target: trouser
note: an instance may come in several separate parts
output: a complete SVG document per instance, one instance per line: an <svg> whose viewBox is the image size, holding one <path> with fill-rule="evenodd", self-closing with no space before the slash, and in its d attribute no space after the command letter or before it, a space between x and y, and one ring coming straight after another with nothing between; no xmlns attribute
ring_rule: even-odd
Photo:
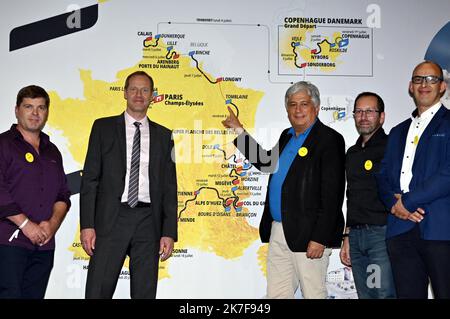
<svg viewBox="0 0 450 319"><path fill-rule="evenodd" d="M329 260L332 250L327 248L321 258L317 259L308 259L305 252L292 252L287 245L281 223L273 221L272 225L267 262L267 298L279 298L290 299L294 298L296 289L300 286L303 298L308 299L325 299L328 295L326 285L326 279Z"/></svg>
<svg viewBox="0 0 450 319"><path fill-rule="evenodd" d="M127 255L130 257L129 270L130 268L130 288L131 298L148 299L152 299L156 297L158 275L159 251L159 238L155 238L155 228L151 212L151 207L137 208L131 208L126 205L121 205L116 222L110 233L105 236L97 236L94 254L90 259L86 287L86 298L97 298L108 299L112 298L115 290L120 273Z"/></svg>
<svg viewBox="0 0 450 319"><path fill-rule="evenodd" d="M435 299L450 299L450 241L428 240L421 239L419 225L416 225L412 230L394 237L388 239L387 242L388 251L391 262L398 297L412 299L424 299L428 298L428 285L430 280Z"/></svg>
<svg viewBox="0 0 450 319"><path fill-rule="evenodd" d="M45 294L51 271L53 267L54 257L54 250L30 250L22 247L12 246L0 245L0 298L29 299L43 299Z"/></svg>
<svg viewBox="0 0 450 319"><path fill-rule="evenodd" d="M376 225L369 225L359 225L351 226L349 235L350 255L353 275L357 292L360 299L377 299L396 298L395 287L393 279L392 271L387 251L385 238L386 230L386 225L382 226Z"/></svg>

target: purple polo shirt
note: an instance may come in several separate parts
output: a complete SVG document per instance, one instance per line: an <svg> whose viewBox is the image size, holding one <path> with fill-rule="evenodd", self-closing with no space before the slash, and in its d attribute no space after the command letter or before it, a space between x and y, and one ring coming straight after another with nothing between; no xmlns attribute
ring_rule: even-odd
<svg viewBox="0 0 450 319"><path fill-rule="evenodd" d="M11 236L19 228L5 217L24 213L31 221L38 223L51 218L55 202L64 201L70 208L70 192L68 188L62 162L62 157L56 146L50 142L48 135L41 131L40 136L39 155L35 150L23 137L14 123L9 131L0 134L0 245L12 245L34 250L52 250L56 247L54 237L43 247L33 245L29 239L20 231L17 238L10 240Z"/></svg>

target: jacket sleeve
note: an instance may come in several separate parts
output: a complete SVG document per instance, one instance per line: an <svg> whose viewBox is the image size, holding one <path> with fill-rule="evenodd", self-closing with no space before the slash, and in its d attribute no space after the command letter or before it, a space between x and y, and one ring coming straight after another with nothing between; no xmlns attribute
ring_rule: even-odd
<svg viewBox="0 0 450 319"><path fill-rule="evenodd" d="M280 152L279 150L280 140L278 142L271 150L266 150L262 148L250 134L246 130L233 141L234 144L239 150L247 159L253 165L260 171L266 173L273 173L276 171Z"/></svg>
<svg viewBox="0 0 450 319"><path fill-rule="evenodd" d="M170 237L177 241L178 200L177 199L177 182L175 158L175 151L173 138L171 136L167 149L166 153L164 157L165 173L163 199L162 207L163 213L162 228L162 232L161 236L166 237Z"/></svg>
<svg viewBox="0 0 450 319"><path fill-rule="evenodd" d="M425 180L417 187L402 195L402 200L403 204L408 211L413 212L419 207L421 207L440 198L446 197L450 196L450 132L447 131L445 144L445 155L442 166L435 173ZM430 157L437 156L439 154L434 154Z"/></svg>
<svg viewBox="0 0 450 319"><path fill-rule="evenodd" d="M97 119L93 124L89 140L88 149L85 161L81 183L80 196L80 229L90 228L94 228L95 216L95 209L97 193L101 171L102 160L101 155L101 134Z"/></svg>

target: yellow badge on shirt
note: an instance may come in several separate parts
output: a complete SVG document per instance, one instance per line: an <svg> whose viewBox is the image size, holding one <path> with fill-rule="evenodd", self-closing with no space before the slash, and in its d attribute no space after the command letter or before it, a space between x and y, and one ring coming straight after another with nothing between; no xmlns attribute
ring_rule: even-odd
<svg viewBox="0 0 450 319"><path fill-rule="evenodd" d="M301 147L298 152L298 153L301 157L305 157L308 153L308 149L305 147Z"/></svg>
<svg viewBox="0 0 450 319"><path fill-rule="evenodd" d="M419 141L419 137L416 135L414 138L414 144L417 145Z"/></svg>
<svg viewBox="0 0 450 319"><path fill-rule="evenodd" d="M25 158L27 162L32 163L34 161L34 157L33 154L32 154L28 152L25 154Z"/></svg>
<svg viewBox="0 0 450 319"><path fill-rule="evenodd" d="M364 168L368 171L370 171L372 169L373 165L372 161L370 160L366 160L364 164Z"/></svg>

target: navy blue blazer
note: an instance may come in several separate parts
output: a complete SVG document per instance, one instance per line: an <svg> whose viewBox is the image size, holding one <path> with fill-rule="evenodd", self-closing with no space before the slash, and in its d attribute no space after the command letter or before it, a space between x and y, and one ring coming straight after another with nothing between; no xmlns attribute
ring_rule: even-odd
<svg viewBox="0 0 450 319"><path fill-rule="evenodd" d="M423 133L418 144L412 168L412 179L409 186L409 192L402 194L402 202L408 211L413 212L419 207L425 210L425 217L419 224L422 238L426 240L450 240L450 111L441 106ZM393 128L390 132L384 158L381 163L381 167L377 177L380 198L389 211L396 202L394 193L402 193L400 187L400 176L407 135L412 120L408 119ZM407 232L415 226L414 222L397 218L393 214L389 214L388 218L386 238L389 238Z"/></svg>

